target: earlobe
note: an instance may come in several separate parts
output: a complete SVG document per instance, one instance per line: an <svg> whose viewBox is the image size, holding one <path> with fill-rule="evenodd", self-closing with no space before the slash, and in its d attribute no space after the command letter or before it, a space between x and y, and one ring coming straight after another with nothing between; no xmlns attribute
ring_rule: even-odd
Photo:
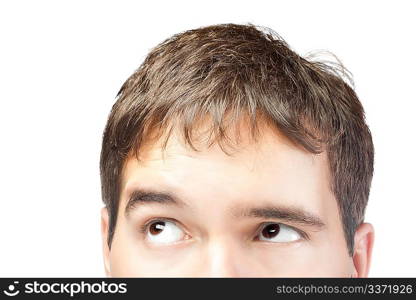
<svg viewBox="0 0 416 300"><path fill-rule="evenodd" d="M104 263L105 273L107 277L111 277L109 260L110 258L110 250L108 246L107 240L108 236L108 226L109 224L108 219L109 219L108 215L108 211L106 207L101 208L101 233L102 239L103 255Z"/></svg>
<svg viewBox="0 0 416 300"><path fill-rule="evenodd" d="M354 269L354 274L352 274L352 277L367 277L369 272L370 265L374 240L374 229L372 225L368 223L362 223L357 229L355 234L354 245L354 253L353 257Z"/></svg>

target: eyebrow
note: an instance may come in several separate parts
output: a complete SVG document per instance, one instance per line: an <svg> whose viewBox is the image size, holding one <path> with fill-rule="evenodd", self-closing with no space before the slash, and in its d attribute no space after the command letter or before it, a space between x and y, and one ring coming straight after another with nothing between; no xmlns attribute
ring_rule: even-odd
<svg viewBox="0 0 416 300"><path fill-rule="evenodd" d="M246 209L242 209L239 207L230 208L231 215L235 218L253 218L276 219L292 223L321 228L325 226L325 224L318 216L299 208L273 205L263 205L265 206L253 207ZM126 217L129 217L130 213L140 205L145 204L151 204L172 205L181 207L189 205L173 193L148 189L139 188L132 191L128 197L128 201L125 210Z"/></svg>
<svg viewBox="0 0 416 300"><path fill-rule="evenodd" d="M173 194L168 192L156 191L148 189L144 189L136 189L132 191L128 197L128 200L125 209L125 214L128 218L130 214L138 205L145 204L152 204L156 203L164 205L186 206L187 204L179 198Z"/></svg>
<svg viewBox="0 0 416 300"><path fill-rule="evenodd" d="M325 223L318 216L299 208L293 207L270 205L265 205L267 206L255 207L247 209L234 209L232 213L234 217L238 218L239 217L263 218L266 219L277 219L291 223L299 224L307 226L315 227L319 229L325 227Z"/></svg>

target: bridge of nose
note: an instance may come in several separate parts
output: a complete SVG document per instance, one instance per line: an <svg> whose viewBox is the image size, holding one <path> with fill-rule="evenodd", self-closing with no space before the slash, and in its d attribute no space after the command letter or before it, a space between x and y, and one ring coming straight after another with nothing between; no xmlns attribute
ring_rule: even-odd
<svg viewBox="0 0 416 300"><path fill-rule="evenodd" d="M200 273L196 276L205 277L252 277L258 268L254 265L252 260L250 257L250 249L236 240L226 235L219 235L221 236L211 237L201 244L201 255L199 263L200 265Z"/></svg>

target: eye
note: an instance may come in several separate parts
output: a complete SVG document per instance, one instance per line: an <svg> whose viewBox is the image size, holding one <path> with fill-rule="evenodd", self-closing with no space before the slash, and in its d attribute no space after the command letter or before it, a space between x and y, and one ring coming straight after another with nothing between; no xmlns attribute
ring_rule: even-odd
<svg viewBox="0 0 416 300"><path fill-rule="evenodd" d="M175 224L175 222L166 220L156 220L146 225L147 239L151 242L157 244L168 244L177 242L183 239L186 235L184 231Z"/></svg>
<svg viewBox="0 0 416 300"><path fill-rule="evenodd" d="M259 234L258 239L264 241L268 241L278 243L284 243L296 241L301 239L302 235L296 230L290 227L283 224L275 223L268 223L263 226Z"/></svg>

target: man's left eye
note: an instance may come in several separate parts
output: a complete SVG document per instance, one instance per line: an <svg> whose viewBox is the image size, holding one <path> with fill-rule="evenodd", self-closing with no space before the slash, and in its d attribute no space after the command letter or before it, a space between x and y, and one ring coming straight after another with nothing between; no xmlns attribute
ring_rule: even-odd
<svg viewBox="0 0 416 300"><path fill-rule="evenodd" d="M283 243L296 241L302 238L299 232L292 228L283 224L275 223L264 224L259 234L258 239L264 241L268 241L278 243Z"/></svg>

